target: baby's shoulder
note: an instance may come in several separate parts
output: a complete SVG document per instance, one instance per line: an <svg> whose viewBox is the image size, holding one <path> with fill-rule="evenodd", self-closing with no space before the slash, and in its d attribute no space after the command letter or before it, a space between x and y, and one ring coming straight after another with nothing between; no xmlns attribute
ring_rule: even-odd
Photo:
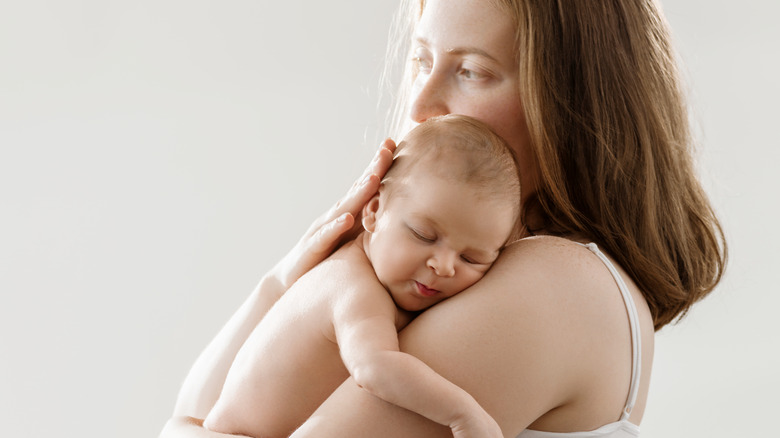
<svg viewBox="0 0 780 438"><path fill-rule="evenodd" d="M348 242L300 278L296 284L304 285L309 289L315 289L319 295L332 294L342 298L357 294L364 296L369 291L377 291L382 292L386 295L382 286L375 274L372 265L361 247L353 242Z"/></svg>
<svg viewBox="0 0 780 438"><path fill-rule="evenodd" d="M348 242L320 264L312 274L311 280L316 284L325 285L332 297L330 304L335 311L334 318L351 319L372 314L380 314L395 318L398 311L390 295L378 279L371 263L362 247L357 242ZM348 318L344 317L346 311Z"/></svg>
<svg viewBox="0 0 780 438"><path fill-rule="evenodd" d="M353 282L362 278L375 279L374 272L370 261L361 247L353 241L346 243L327 258L310 271L310 273L319 276L324 280L334 280L349 279Z"/></svg>

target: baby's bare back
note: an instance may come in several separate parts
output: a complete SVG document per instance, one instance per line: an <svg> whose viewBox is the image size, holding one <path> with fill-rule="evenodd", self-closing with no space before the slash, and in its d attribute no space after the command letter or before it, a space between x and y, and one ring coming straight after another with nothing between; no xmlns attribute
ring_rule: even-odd
<svg viewBox="0 0 780 438"><path fill-rule="evenodd" d="M229 372L219 400L207 417L204 426L218 432L247 435L260 438L287 437L312 414L315 410L349 375L340 357L332 322L334 305L344 284L355 272L355 263L360 264L359 249L346 247L342 249L298 280L273 307L249 337L239 352Z"/></svg>

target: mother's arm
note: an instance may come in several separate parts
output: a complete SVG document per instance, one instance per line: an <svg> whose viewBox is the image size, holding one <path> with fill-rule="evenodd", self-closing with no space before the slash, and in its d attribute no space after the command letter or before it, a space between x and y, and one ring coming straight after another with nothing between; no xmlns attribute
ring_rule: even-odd
<svg viewBox="0 0 780 438"><path fill-rule="evenodd" d="M549 275L561 260L572 260L565 252L572 251L571 244L556 247L555 242L528 239L508 248L488 274L470 289L427 310L400 333L401 349L419 358L442 375L470 393L500 425L505 436L515 436L538 418L569 400L576 385L572 371L572 339L564 334L568 323L561 319L560 293L543 293L551 289L577 290L570 278ZM331 396L293 436L294 438L323 437L451 437L451 431L416 414L383 401L358 387L350 377Z"/></svg>
<svg viewBox="0 0 780 438"><path fill-rule="evenodd" d="M186 423L186 417L204 418L214 405L220 393L228 371L238 351L254 328L283 293L302 275L329 255L355 225L355 217L378 189L381 178L391 165L395 143L388 139L382 144L371 163L345 196L325 214L316 220L292 250L263 278L247 299L196 360L181 388L174 411L174 416ZM166 427L162 436L170 436L170 427Z"/></svg>

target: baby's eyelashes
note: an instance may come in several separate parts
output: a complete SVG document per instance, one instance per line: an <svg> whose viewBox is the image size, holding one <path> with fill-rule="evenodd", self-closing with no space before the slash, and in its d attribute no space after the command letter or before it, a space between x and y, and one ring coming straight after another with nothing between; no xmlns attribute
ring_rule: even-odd
<svg viewBox="0 0 780 438"><path fill-rule="evenodd" d="M423 232L410 227L409 229L413 236L419 240L426 243L433 243L437 240L435 236L427 235L427 234Z"/></svg>
<svg viewBox="0 0 780 438"><path fill-rule="evenodd" d="M461 255L461 259L465 262L471 264L484 264L480 262L475 260L470 257L465 255Z"/></svg>

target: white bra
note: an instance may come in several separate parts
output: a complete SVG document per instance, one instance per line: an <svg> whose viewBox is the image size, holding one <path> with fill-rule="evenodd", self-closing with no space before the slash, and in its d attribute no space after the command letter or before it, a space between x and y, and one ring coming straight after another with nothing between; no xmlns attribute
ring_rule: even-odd
<svg viewBox="0 0 780 438"><path fill-rule="evenodd" d="M530 430L526 430L520 433L516 438L628 438L639 437L640 428L628 420L636 402L641 372L641 346L638 316L635 304L627 286L612 263L599 249L595 243L582 244L602 260L615 280L623 298L628 314L631 334L632 354L632 365L631 382L626 404L622 412L621 418L616 422L610 423L595 430L584 432L550 432Z"/></svg>

